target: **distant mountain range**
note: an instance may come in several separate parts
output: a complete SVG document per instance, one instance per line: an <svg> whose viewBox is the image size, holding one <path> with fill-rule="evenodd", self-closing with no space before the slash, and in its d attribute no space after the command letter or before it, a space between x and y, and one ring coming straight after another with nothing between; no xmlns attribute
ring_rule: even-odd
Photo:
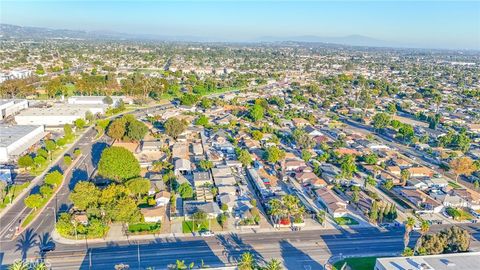
<svg viewBox="0 0 480 270"><path fill-rule="evenodd" d="M359 46L386 47L395 45L384 41L360 35L354 35L339 37L323 37L307 35L303 36L281 37L266 36L251 40L224 40L206 37L188 36L165 36L149 34L131 34L108 31L88 31L61 29L54 29L39 27L29 27L6 24L0 24L0 38L5 39L71 39L92 40L97 39L120 40L155 40L159 41L204 42L252 42L256 43L261 42L281 42L288 41L299 42L320 43Z"/></svg>

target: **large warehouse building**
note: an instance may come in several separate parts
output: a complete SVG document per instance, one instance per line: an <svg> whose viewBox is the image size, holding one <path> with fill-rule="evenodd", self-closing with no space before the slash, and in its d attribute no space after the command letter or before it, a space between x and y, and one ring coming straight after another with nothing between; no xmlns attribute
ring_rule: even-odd
<svg viewBox="0 0 480 270"><path fill-rule="evenodd" d="M27 100L21 99L0 99L0 120L2 120L6 118L7 117L14 115L24 109L28 108L29 105Z"/></svg>
<svg viewBox="0 0 480 270"><path fill-rule="evenodd" d="M15 120L18 125L42 125L50 127L57 127L62 126L65 124L72 124L76 120L80 118L85 119L87 112L91 112L93 114L104 114L107 107L106 105L78 105L56 104L54 106L45 108L30 108L23 111L15 116Z"/></svg>
<svg viewBox="0 0 480 270"><path fill-rule="evenodd" d="M46 134L43 126L35 125L0 125L0 162L3 163L13 160L25 153L29 148L39 142Z"/></svg>

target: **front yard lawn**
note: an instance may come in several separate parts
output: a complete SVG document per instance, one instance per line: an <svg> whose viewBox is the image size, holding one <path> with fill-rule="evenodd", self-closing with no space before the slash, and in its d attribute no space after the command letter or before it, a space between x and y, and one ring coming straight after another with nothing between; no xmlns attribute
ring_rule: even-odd
<svg viewBox="0 0 480 270"><path fill-rule="evenodd" d="M333 265L333 269L336 270L340 270L344 264L345 263L347 263L348 267L346 268L353 270L370 270L374 269L377 257L361 257L359 258L348 258L344 260L338 262Z"/></svg>
<svg viewBox="0 0 480 270"><path fill-rule="evenodd" d="M338 218L334 218L335 222L339 225L358 225L359 223L359 222L352 218L348 217L336 217Z"/></svg>
<svg viewBox="0 0 480 270"><path fill-rule="evenodd" d="M182 229L183 233L189 233L196 232L204 230L209 230L209 222L210 221L206 220L200 223L196 221L195 222L193 225L193 221L183 221L182 224Z"/></svg>
<svg viewBox="0 0 480 270"><path fill-rule="evenodd" d="M465 220L469 220L473 219L473 216L469 213L459 208L448 207L446 210L447 214L451 216L454 220L458 220L462 221Z"/></svg>

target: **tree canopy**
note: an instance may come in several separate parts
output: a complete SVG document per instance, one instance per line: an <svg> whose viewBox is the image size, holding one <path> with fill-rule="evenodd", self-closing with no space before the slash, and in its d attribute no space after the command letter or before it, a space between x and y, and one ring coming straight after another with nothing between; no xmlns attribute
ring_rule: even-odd
<svg viewBox="0 0 480 270"><path fill-rule="evenodd" d="M98 167L98 172L100 176L120 182L136 177L140 174L140 166L138 161L133 154L128 150L126 148L113 146L106 149L102 152Z"/></svg>

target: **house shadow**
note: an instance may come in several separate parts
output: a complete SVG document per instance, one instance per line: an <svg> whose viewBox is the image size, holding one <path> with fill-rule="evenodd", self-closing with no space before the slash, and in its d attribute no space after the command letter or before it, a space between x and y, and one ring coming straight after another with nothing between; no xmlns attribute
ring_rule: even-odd
<svg viewBox="0 0 480 270"><path fill-rule="evenodd" d="M210 247L204 240L194 240L171 242L159 240L155 240L147 243L141 243L133 241L118 243L108 243L102 247L97 247L89 248L81 264L74 269L115 269L115 265L123 264L128 265L130 269L166 269L170 265L175 265L177 260L184 261L187 266L193 263L197 269L200 266L223 266L224 264L217 256Z"/></svg>
<svg viewBox="0 0 480 270"><path fill-rule="evenodd" d="M20 237L19 237L15 246L15 251L19 251L21 254L22 261L26 259L28 255L28 252L33 248L38 245L38 243L36 239L37 235L33 230L34 229L28 229L23 233L22 233Z"/></svg>
<svg viewBox="0 0 480 270"><path fill-rule="evenodd" d="M74 189L75 185L80 181L84 181L88 180L88 175L86 171L81 169L75 169L72 174L72 176L69 182L69 189L70 191Z"/></svg>
<svg viewBox="0 0 480 270"><path fill-rule="evenodd" d="M226 234L217 235L216 237L220 244L223 248L222 255L227 259L228 263L236 263L240 260L243 253L247 252L251 253L253 257L258 264L261 264L265 262L265 260L262 255L255 250L252 246L244 242L242 238L238 234L234 233Z"/></svg>
<svg viewBox="0 0 480 270"><path fill-rule="evenodd" d="M96 167L97 166L101 156L103 150L109 146L107 143L103 142L97 142L93 144L91 150L91 161L94 167Z"/></svg>

